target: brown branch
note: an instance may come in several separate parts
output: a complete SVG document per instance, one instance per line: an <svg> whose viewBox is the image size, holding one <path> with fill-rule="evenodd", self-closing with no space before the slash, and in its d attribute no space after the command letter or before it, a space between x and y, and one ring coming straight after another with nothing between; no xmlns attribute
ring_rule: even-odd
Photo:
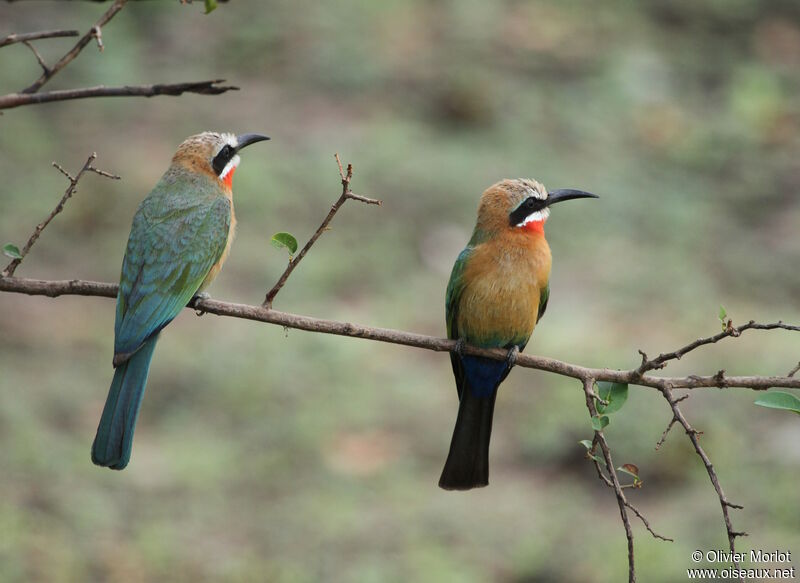
<svg viewBox="0 0 800 583"><path fill-rule="evenodd" d="M100 86L29 94L25 93L14 93L0 96L0 109L8 109L21 106L59 101L98 97L125 97L136 96L151 97L161 95L177 96L186 93L194 93L208 95L215 95L224 93L231 90L239 90L234 86L219 86L225 81L222 79L205 81L169 84L133 85L114 87Z"/></svg>
<svg viewBox="0 0 800 583"><path fill-rule="evenodd" d="M715 343L727 337L738 337L743 331L754 329L762 330L781 329L792 331L800 331L800 326L787 325L780 321L776 323L766 324L759 324L752 320L747 323L738 327L734 327L729 324L724 331L712 336L698 339L672 352L663 353L650 361L642 350L638 351L642 358L642 363L636 372L643 374L651 370L660 369L664 368L670 360L679 360L686 354L702 346Z"/></svg>
<svg viewBox="0 0 800 583"><path fill-rule="evenodd" d="M443 338L384 328L376 328L345 322L310 317L272 310L262 306L233 303L201 298L196 304L196 309L216 315L245 319L313 332L360 338L441 352L451 352L456 350L456 341ZM537 369L580 380L590 377L596 380L631 384L658 389L664 387L693 389L703 387L716 387L718 382L714 376L662 377L647 375L637 376L634 370L623 371L604 368L589 368L546 357L522 353L518 355L515 366ZM48 280L0 277L0 291L54 297L65 295L116 297L117 284L78 280ZM736 387L763 390L773 387L800 388L800 379L793 377L761 376L734 376L725 378L726 388ZM498 360L507 359L507 349L486 349L465 345L463 353Z"/></svg>
<svg viewBox="0 0 800 583"><path fill-rule="evenodd" d="M794 367L787 373L787 377L793 377L799 370L800 372L800 362L798 362L798 364Z"/></svg>
<svg viewBox="0 0 800 583"><path fill-rule="evenodd" d="M79 30L52 30L48 31L42 31L27 33L19 33L11 34L0 40L0 48L17 43L50 38L74 37L80 35Z"/></svg>
<svg viewBox="0 0 800 583"><path fill-rule="evenodd" d="M730 508L742 509L742 506L730 502L723 491L715 470L708 456L698 441L700 433L690 425L678 406L679 400L674 398L670 387L663 387L661 391L671 408L675 420L682 425L697 454L702 460L720 502L729 543L729 546L732 556L735 552L735 541L737 537L747 536L746 532L734 530L728 510ZM735 568L739 569L739 561L733 561ZM744 582L743 577L740 581Z"/></svg>
<svg viewBox="0 0 800 583"><path fill-rule="evenodd" d="M634 538L627 512L627 502L611 458L610 450L601 429L594 432L594 440L600 445L617 501L627 540L629 573L628 578L629 583L636 583L634 559ZM596 379L585 376L582 380L587 408L592 418L597 417L598 413L595 404L595 399L593 387Z"/></svg>
<svg viewBox="0 0 800 583"><path fill-rule="evenodd" d="M73 48L69 51L50 68L45 70L41 76L33 83L20 93L29 94L35 93L54 76L75 59L91 40L99 37L101 27L108 23L124 6L128 0L115 0L112 5L77 43Z"/></svg>
<svg viewBox="0 0 800 583"><path fill-rule="evenodd" d="M67 177L69 184L58 204L49 214L46 218L35 227L27 242L20 253L21 256L12 260L4 269L0 276L5 277L12 277L15 271L29 252L43 231L50 223L56 215L62 211L68 199L73 195L82 176L87 172L93 172L105 177L115 179L119 179L119 177L100 170L95 169L92 164L96 158L96 153L92 153L77 174L73 177L59 165L53 161L54 167Z"/></svg>
<svg viewBox="0 0 800 583"><path fill-rule="evenodd" d="M320 236L327 230L329 224L342 205L349 199L356 200L369 204L382 205L381 201L368 198L352 193L350 188L353 172L352 164L347 164L347 171L343 169L339 154L334 154L338 166L342 187L342 192L339 198L331 207L327 215L317 229L298 254L290 260L286 268L276 283L268 292L261 306L270 309L275 298L285 284L292 272L302 260Z"/></svg>

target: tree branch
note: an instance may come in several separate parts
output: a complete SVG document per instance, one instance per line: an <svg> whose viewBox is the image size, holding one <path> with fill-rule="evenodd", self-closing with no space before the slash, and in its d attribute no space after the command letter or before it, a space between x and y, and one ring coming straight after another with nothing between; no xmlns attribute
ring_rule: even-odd
<svg viewBox="0 0 800 583"><path fill-rule="evenodd" d="M346 172L343 168L338 154L334 154L338 166L342 187L342 192L339 198L332 206L326 217L308 241L297 255L289 261L288 265L274 286L268 292L262 305L269 310L272 306L273 300L280 291L293 271L318 239L328 228L329 224L341 206L349 199L357 200L368 204L381 205L381 201L368 198L352 193L350 188L353 172L352 164L348 164Z"/></svg>
<svg viewBox="0 0 800 583"><path fill-rule="evenodd" d="M137 85L132 85L117 87L110 87L100 86L77 89L60 90L42 93L16 93L0 96L0 109L7 109L27 105L59 101L97 97L125 97L136 96L151 97L161 95L177 96L186 93L194 93L208 95L216 95L240 88L233 86L220 86L224 79L206 81L169 84Z"/></svg>
<svg viewBox="0 0 800 583"><path fill-rule="evenodd" d="M634 537L627 513L628 504L620 484L611 456L610 451L602 430L594 430L594 441L600 445L609 475L611 484L614 490L626 535L628 551L629 583L635 583ZM598 413L595 405L594 378L588 376L581 379L585 395L586 405L591 417L597 417Z"/></svg>
<svg viewBox="0 0 800 583"><path fill-rule="evenodd" d="M375 328L352 323L310 317L269 309L262 306L233 303L209 299L198 299L192 308L216 315L252 320L306 331L345 336L408 346L440 352L453 352L456 347L456 341L437 337L384 328ZM717 387L719 382L716 376L660 377L645 375L636 378L634 369L627 371L585 367L546 357L521 353L517 357L516 366L536 369L581 380L590 376L596 380L631 384L659 389L668 385L675 388ZM117 284L78 280L48 280L0 277L0 291L54 297L65 295L116 297ZM734 376L725 378L725 387L738 387L762 390L772 387L800 388L800 378L767 376ZM463 353L498 360L506 360L507 349L486 349L465 345Z"/></svg>
<svg viewBox="0 0 800 583"><path fill-rule="evenodd" d="M112 5L77 43L73 48L69 51L50 68L45 70L39 78L22 92L26 94L35 93L54 76L75 59L91 40L98 37L100 33L101 27L108 23L126 4L127 0L115 0Z"/></svg>
<svg viewBox="0 0 800 583"><path fill-rule="evenodd" d="M51 30L49 31L42 31L27 33L18 33L10 34L0 41L0 48L17 43L50 38L75 37L80 35L79 31L75 30Z"/></svg>
<svg viewBox="0 0 800 583"><path fill-rule="evenodd" d="M35 227L27 242L20 253L21 256L12 260L5 268L0 275L3 277L12 277L15 271L29 252L43 231L50 223L56 215L62 211L68 199L73 195L82 176L87 172L93 172L102 176L113 179L119 179L120 177L94 168L92 164L96 158L96 153L92 153L77 174L73 177L59 165L53 161L53 166L66 176L69 181L68 186L59 202L46 218Z"/></svg>
<svg viewBox="0 0 800 583"><path fill-rule="evenodd" d="M720 484L715 470L708 456L700 444L698 438L701 433L692 427L686 419L678 406L679 401L683 399L675 399L669 386L665 386L660 389L671 408L673 413L673 422L677 421L683 427L697 454L701 459L706 469L710 479L719 499L722 511L731 553L735 554L735 538L748 535L745 531L737 532L733 528L728 509L730 508L743 509L741 505L731 503L727 498ZM739 562L734 560L733 563L737 571L740 567ZM744 583L744 578L740 578L740 582Z"/></svg>

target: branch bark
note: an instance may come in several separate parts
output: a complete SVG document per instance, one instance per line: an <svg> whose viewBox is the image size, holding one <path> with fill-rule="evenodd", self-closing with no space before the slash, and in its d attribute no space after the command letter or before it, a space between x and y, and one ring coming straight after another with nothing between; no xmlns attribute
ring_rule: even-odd
<svg viewBox="0 0 800 583"><path fill-rule="evenodd" d="M10 34L0 41L0 48L20 42L27 42L35 40L54 38L72 37L79 36L79 31L75 30L50 30L48 31L40 31L28 33L18 33Z"/></svg>
<svg viewBox="0 0 800 583"><path fill-rule="evenodd" d="M457 342L448 339L385 328L370 327L352 323L311 317L268 309L263 306L234 303L208 299L198 299L192 308L211 314L257 321L306 331L345 336L408 346L440 352L453 352ZM800 388L800 378L771 376L729 376L721 380L718 376L659 377L648 375L637 376L635 370L619 370L586 367L561 361L556 359L522 353L517 356L516 366L532 368L576 379L593 378L598 381L625 383L659 389L663 387L680 388L718 387L723 388L741 387L757 390L765 390L771 387ZM52 280L0 277L0 291L54 297L66 295L95 296L116 298L118 284L79 280ZM485 349L466 345L464 353L504 361L507 356L507 349Z"/></svg>
<svg viewBox="0 0 800 583"><path fill-rule="evenodd" d="M110 87L100 86L29 94L25 93L16 93L0 96L0 109L7 109L27 105L95 97L129 97L133 96L150 97L161 95L177 96L186 93L194 93L208 95L216 95L240 88L233 86L222 86L224 79L170 84L132 85L117 87Z"/></svg>

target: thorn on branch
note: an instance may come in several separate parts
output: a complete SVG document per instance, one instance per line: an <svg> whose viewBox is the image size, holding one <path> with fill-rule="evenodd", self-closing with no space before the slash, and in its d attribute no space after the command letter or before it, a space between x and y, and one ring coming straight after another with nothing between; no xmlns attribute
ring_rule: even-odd
<svg viewBox="0 0 800 583"><path fill-rule="evenodd" d="M101 27L96 25L91 29L92 34L96 41L99 52L103 52L104 48L102 37Z"/></svg>

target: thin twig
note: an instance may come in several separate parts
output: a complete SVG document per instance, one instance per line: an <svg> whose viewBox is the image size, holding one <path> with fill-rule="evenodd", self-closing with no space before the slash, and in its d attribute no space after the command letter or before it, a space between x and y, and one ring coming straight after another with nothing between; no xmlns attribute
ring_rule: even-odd
<svg viewBox="0 0 800 583"><path fill-rule="evenodd" d="M639 511L637 507L628 501L625 495L625 504L641 521L646 528L654 538L662 540L666 542L674 542L674 539L661 535L654 531L645 516ZM613 489L613 483L602 471L601 467L598 461L595 457L590 457L596 469L599 478L609 487ZM624 489L634 485L622 485L620 489Z"/></svg>
<svg viewBox="0 0 800 583"><path fill-rule="evenodd" d="M678 400L674 398L671 387L663 387L661 391L671 408L675 419L682 425L696 452L703 462L720 502L729 543L729 546L732 556L735 552L735 541L737 537L747 536L746 532L734 530L728 510L730 508L742 509L742 506L730 502L723 491L715 470L708 456L699 442L699 432L691 426L678 406ZM734 560L733 564L738 571L739 562ZM743 577L739 580L744 582Z"/></svg>
<svg viewBox="0 0 800 583"><path fill-rule="evenodd" d="M40 31L28 33L20 33L10 34L0 41L0 48L16 43L43 39L69 37L75 37L80 35L79 30L51 30L49 31Z"/></svg>
<svg viewBox="0 0 800 583"><path fill-rule="evenodd" d="M42 68L45 73L50 70L47 64L41 55L31 42L27 41L23 41L23 44L30 49L33 53L39 64Z"/></svg>
<svg viewBox="0 0 800 583"><path fill-rule="evenodd" d="M338 154L334 154L337 163L341 180L342 190L340 197L331 207L327 215L314 233L297 255L290 260L286 268L276 283L268 292L262 306L270 310L273 302L293 271L323 233L328 230L328 226L335 215L344 203L349 199L356 200L369 204L382 205L381 201L357 195L349 191L353 173L352 164L348 164L345 172Z"/></svg>
<svg viewBox="0 0 800 583"><path fill-rule="evenodd" d="M0 109L8 109L21 106L59 101L98 97L128 97L132 96L151 97L161 95L177 96L186 93L194 93L208 95L217 95L232 90L239 90L234 86L220 86L224 79L168 84L134 85L115 87L98 86L78 89L59 90L41 93L14 93L0 96Z"/></svg>
<svg viewBox="0 0 800 583"><path fill-rule="evenodd" d="M634 559L634 538L627 512L627 502L611 458L610 449L601 430L596 430L594 436L595 441L600 445L617 501L627 540L628 554L628 583L635 583L636 579ZM585 395L586 405L591 417L596 417L598 413L595 405L593 386L596 379L586 376L582 381Z"/></svg>
<svg viewBox="0 0 800 583"><path fill-rule="evenodd" d="M105 177L115 179L119 179L119 177L100 170L95 169L92 164L96 158L96 153L92 153L77 174L73 177L57 163L53 161L53 166L66 176L69 181L69 184L59 202L46 218L35 227L27 242L20 252L20 257L14 259L8 264L0 275L3 277L13 277L15 271L29 252L43 231L50 223L56 215L62 211L68 199L73 195L82 176L87 172L93 172Z"/></svg>
<svg viewBox="0 0 800 583"><path fill-rule="evenodd" d="M677 418L673 416L671 420L663 432L655 447L655 450L659 450L665 441L667 436L669 432L677 421Z"/></svg>
<svg viewBox="0 0 800 583"><path fill-rule="evenodd" d="M799 370L800 372L800 362L798 362L798 364L792 369L791 369L787 375L787 377L793 377Z"/></svg>
<svg viewBox="0 0 800 583"><path fill-rule="evenodd" d="M780 321L772 324L758 324L752 320L749 322L739 327L727 326L725 330L713 336L698 339L674 351L667 353L663 353L653 359L648 360L646 354L642 350L637 351L642 355L642 362L637 371L640 375L652 370L664 368L669 361L674 360L679 360L686 354L701 346L715 343L727 337L737 337L744 331L753 329L766 330L778 328L793 331L800 331L800 326L787 325ZM720 378L724 377L720 373Z"/></svg>
<svg viewBox="0 0 800 583"><path fill-rule="evenodd" d="M69 51L50 68L43 73L35 82L21 92L25 94L35 93L54 76L75 59L91 40L99 38L99 32L102 26L108 23L126 4L127 0L116 0L112 5L77 43L73 48Z"/></svg>

